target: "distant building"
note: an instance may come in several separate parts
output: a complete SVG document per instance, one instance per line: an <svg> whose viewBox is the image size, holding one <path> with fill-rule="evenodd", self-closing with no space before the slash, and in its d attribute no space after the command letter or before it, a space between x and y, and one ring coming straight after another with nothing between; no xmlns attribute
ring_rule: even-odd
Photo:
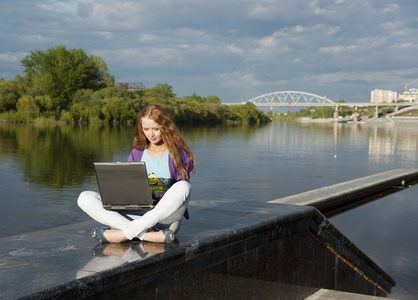
<svg viewBox="0 0 418 300"><path fill-rule="evenodd" d="M397 92L389 90L378 89L374 89L376 90L371 91L371 103L390 103L397 102Z"/></svg>
<svg viewBox="0 0 418 300"><path fill-rule="evenodd" d="M399 95L399 101L408 102L413 103L418 102L418 91L416 88L412 88L408 90L410 91L405 91L405 92Z"/></svg>

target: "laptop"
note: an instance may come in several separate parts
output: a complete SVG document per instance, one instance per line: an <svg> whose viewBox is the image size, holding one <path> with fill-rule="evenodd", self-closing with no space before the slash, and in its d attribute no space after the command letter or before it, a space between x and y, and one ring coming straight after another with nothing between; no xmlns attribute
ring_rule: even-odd
<svg viewBox="0 0 418 300"><path fill-rule="evenodd" d="M98 186L101 196L103 207L108 210L148 210L154 208L148 177L145 162L95 162L94 164Z"/></svg>

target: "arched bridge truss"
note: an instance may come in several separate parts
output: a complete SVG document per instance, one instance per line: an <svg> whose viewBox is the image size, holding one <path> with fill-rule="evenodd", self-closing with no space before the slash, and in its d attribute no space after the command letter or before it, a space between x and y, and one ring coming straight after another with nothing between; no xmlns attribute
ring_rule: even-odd
<svg viewBox="0 0 418 300"><path fill-rule="evenodd" d="M271 107L278 106L289 106L287 105L296 106L334 106L337 104L335 102L324 97L309 93L296 91L282 91L280 92L275 92L262 95L251 99L247 101L259 106Z"/></svg>

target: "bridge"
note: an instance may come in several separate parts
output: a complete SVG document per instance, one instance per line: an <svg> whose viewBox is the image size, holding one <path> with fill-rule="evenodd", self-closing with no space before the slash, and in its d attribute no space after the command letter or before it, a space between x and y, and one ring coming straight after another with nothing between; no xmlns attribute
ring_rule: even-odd
<svg viewBox="0 0 418 300"><path fill-rule="evenodd" d="M375 116L377 118L379 106L394 106L397 112L399 106L407 106L416 105L416 103L377 103L363 102L353 103L355 102L344 103L336 102L329 99L324 96L315 95L315 94L298 91L280 91L261 95L241 103L224 103L227 105L241 105L248 102L253 104L258 107L267 107L271 110L276 107L333 107L335 112L334 115L338 119L338 111L339 107L353 107L356 112L358 107L364 107L375 106Z"/></svg>
<svg viewBox="0 0 418 300"><path fill-rule="evenodd" d="M251 99L247 101L261 107L294 106L335 106L335 102L324 97L309 93L293 91L284 91L280 92L275 92L262 95Z"/></svg>
<svg viewBox="0 0 418 300"><path fill-rule="evenodd" d="M114 85L116 87L123 88L121 89L134 90L145 89L145 87L142 83L138 83L120 82L115 82Z"/></svg>

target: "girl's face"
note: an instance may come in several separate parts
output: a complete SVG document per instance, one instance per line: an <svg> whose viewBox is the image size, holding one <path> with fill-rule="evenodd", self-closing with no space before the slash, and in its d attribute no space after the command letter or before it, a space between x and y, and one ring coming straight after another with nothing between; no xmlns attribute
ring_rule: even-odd
<svg viewBox="0 0 418 300"><path fill-rule="evenodd" d="M164 142L161 136L161 132L159 126L152 120L146 117L143 117L141 121L141 126L142 124L143 131L146 137L150 142L152 144L156 146L160 146L160 145L164 144Z"/></svg>

